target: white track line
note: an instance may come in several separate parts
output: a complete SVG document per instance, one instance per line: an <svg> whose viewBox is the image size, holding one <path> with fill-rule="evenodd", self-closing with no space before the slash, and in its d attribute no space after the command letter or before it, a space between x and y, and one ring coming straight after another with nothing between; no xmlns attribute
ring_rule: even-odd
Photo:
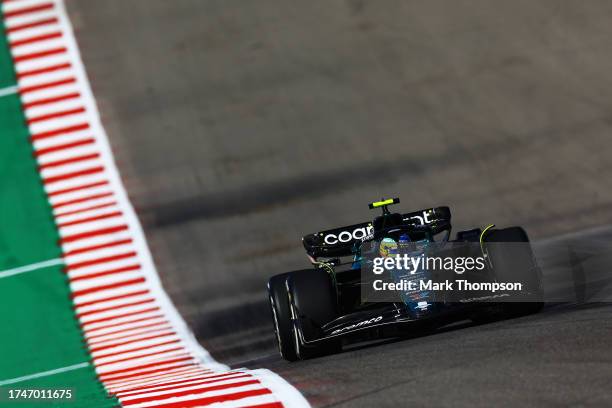
<svg viewBox="0 0 612 408"><path fill-rule="evenodd" d="M0 97L2 97L16 94L17 93L19 88L15 85L16 86L11 86L0 89Z"/></svg>
<svg viewBox="0 0 612 408"><path fill-rule="evenodd" d="M24 376L0 381L0 386L8 385L30 380L54 375L87 367L91 364L87 362L80 363L64 367L46 371Z"/></svg>
<svg viewBox="0 0 612 408"><path fill-rule="evenodd" d="M0 272L0 279L28 272L50 267L64 264L64 260L60 258L55 258L57 259L53 259L36 263L7 270Z"/></svg>

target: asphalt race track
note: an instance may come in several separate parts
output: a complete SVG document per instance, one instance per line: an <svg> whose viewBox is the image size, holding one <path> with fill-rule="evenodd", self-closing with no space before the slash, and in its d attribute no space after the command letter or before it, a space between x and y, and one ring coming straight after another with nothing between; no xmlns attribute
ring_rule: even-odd
<svg viewBox="0 0 612 408"><path fill-rule="evenodd" d="M423 406L612 405L612 308L609 283L612 213L612 3L604 1L493 1L416 2L314 1L295 3L278 1L190 0L73 0L67 4L91 83L124 180L142 222L167 291L202 343L221 362L274 369L298 387L314 406ZM500 226L524 225L536 243L536 253L548 281L576 295L574 303L552 303L539 315L478 326L461 323L435 334L357 346L338 355L294 364L283 363L276 355L265 297L265 281L273 274L308 266L299 237L321 229L364 221L372 217L365 204L380 197L399 196L404 210L451 205L456 229L495 223Z"/></svg>

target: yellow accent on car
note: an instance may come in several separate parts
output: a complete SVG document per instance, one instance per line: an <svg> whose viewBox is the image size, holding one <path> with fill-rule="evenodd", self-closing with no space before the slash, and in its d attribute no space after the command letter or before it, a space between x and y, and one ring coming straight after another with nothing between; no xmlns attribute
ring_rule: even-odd
<svg viewBox="0 0 612 408"><path fill-rule="evenodd" d="M481 232L480 237L480 241L482 245L484 237L484 236L487 231L492 228L495 227L495 224L491 224L484 228L485 229Z"/></svg>
<svg viewBox="0 0 612 408"><path fill-rule="evenodd" d="M371 204L372 208L377 208L385 205L389 205L394 204L394 199L387 199L387 200L375 202Z"/></svg>
<svg viewBox="0 0 612 408"><path fill-rule="evenodd" d="M495 224L491 224L484 228L480 235L479 242L480 240L481 251L483 252L483 256L485 254L483 245L484 241L484 237L487 231L492 228L495 227Z"/></svg>

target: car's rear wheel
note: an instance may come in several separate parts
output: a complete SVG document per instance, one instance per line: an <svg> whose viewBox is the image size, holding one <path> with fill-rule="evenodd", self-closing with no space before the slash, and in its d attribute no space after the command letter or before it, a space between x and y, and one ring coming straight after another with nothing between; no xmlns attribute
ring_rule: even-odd
<svg viewBox="0 0 612 408"><path fill-rule="evenodd" d="M498 282L506 282L519 283L523 286L519 294L510 294L516 299L501 303L491 304L483 311L475 315L473 320L479 323L506 317L514 317L538 312L543 308L541 281L540 273L526 233L522 227L512 227L503 229L495 229L488 232L484 238L488 258L493 268L493 272Z"/></svg>
<svg viewBox="0 0 612 408"><path fill-rule="evenodd" d="M294 272L287 279L290 297L290 305L293 311L293 343L298 358L307 359L334 353L341 351L342 344L340 339L336 338L323 341L310 342L321 338L323 334L320 327L336 318L338 314L336 290L330 275L322 269Z"/></svg>

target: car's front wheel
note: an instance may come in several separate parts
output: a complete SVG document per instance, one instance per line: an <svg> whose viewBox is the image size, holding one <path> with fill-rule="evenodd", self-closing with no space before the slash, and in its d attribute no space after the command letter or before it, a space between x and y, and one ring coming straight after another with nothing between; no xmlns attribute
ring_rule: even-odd
<svg viewBox="0 0 612 408"><path fill-rule="evenodd" d="M294 361L298 360L293 338L293 327L291 317L291 312L286 283L288 277L291 273L285 273L271 278L268 283L268 295L274 327L274 332L281 357L289 361Z"/></svg>
<svg viewBox="0 0 612 408"><path fill-rule="evenodd" d="M294 272L290 274L287 281L290 297L290 305L292 309L293 323L293 334L294 346L297 356L301 359L306 359L334 353L341 351L342 344L340 338L334 338L323 341L315 341L321 338L323 334L320 327L338 317L338 311L336 290L330 275L322 269L313 270Z"/></svg>

